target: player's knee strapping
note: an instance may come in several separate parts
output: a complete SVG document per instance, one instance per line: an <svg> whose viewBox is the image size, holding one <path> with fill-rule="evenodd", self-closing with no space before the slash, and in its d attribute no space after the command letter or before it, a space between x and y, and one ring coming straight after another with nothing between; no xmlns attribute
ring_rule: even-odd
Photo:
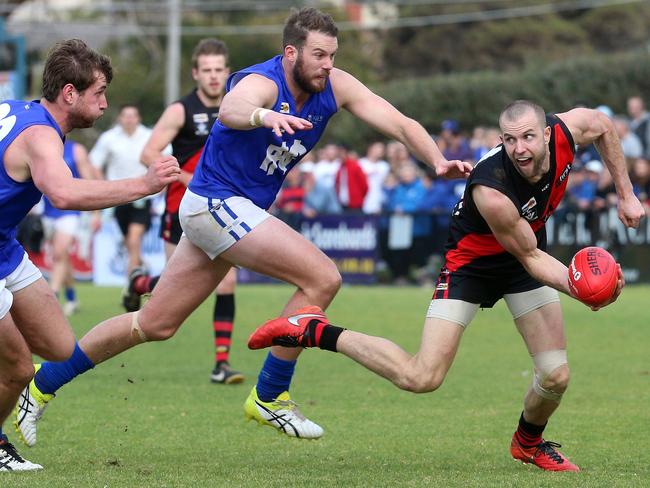
<svg viewBox="0 0 650 488"><path fill-rule="evenodd" d="M541 397L558 402L562 399L563 392L556 392L543 386L546 379L556 370L560 367L568 363L566 350L552 350L539 353L533 356L535 371L533 381L533 390Z"/></svg>
<svg viewBox="0 0 650 488"><path fill-rule="evenodd" d="M143 343L148 341L146 335L140 326L138 319L139 312L137 311L132 313L131 334L136 343L136 344Z"/></svg>

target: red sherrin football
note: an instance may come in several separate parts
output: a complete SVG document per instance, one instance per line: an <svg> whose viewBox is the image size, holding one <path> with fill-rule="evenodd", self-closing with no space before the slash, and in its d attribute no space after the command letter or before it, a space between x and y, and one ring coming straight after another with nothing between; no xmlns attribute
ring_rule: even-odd
<svg viewBox="0 0 650 488"><path fill-rule="evenodd" d="M568 269L568 282L574 296L585 304L596 306L605 303L614 293L616 289L618 276L617 263L610 253L599 247L586 247L577 252L572 259Z"/></svg>

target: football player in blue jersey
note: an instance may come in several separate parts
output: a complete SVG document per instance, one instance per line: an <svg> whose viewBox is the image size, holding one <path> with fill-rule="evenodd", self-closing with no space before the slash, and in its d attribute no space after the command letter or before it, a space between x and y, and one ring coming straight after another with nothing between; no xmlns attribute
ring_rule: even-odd
<svg viewBox="0 0 650 488"><path fill-rule="evenodd" d="M45 64L43 76L43 97L38 101L5 100L0 105L0 249L0 381L0 426L14 406L19 395L34 375L32 353L52 361L61 361L72 357L75 363L79 361L79 351L73 333L53 292L16 239L17 226L44 193L57 208L87 210L109 207L155 193L177 179L180 171L173 157L162 158L142 177L113 182L75 179L63 158L65 135L74 129L91 127L107 108L106 89L112 78L110 59L92 50L81 40L74 39L58 43L49 54ZM39 465L24 460L18 454L3 435L0 439L0 471L41 469Z"/></svg>
<svg viewBox="0 0 650 488"><path fill-rule="evenodd" d="M80 340L81 349L89 360L85 370L140 343L167 339L173 336L185 319L204 301L233 266L241 266L295 285L297 289L282 310L285 315L310 303L326 309L341 286L341 277L335 265L325 254L290 227L268 213L286 175L319 140L330 118L340 109L345 109L389 138L399 140L420 160L432 167L438 175L453 178L467 176L472 165L461 161L447 161L425 129L416 121L407 117L347 72L333 67L338 47L337 28L331 17L311 7L292 11L284 27L282 55L232 74L228 79L227 91L197 167L179 209L184 234L169 261L149 300L140 311L112 318L99 324ZM292 437L317 438L323 434L323 428L303 416L289 396L289 388L299 350L275 347L268 355L258 379L244 406L246 417L271 426ZM23 394L17 421L25 437L35 437L37 419L56 390L83 371L70 368L68 364L45 363Z"/></svg>
<svg viewBox="0 0 650 488"><path fill-rule="evenodd" d="M212 126L217 119L219 108L225 92L225 85L229 72L228 48L223 41L212 38L200 40L192 54L192 75L197 85L191 92L168 106L154 126L151 136L143 150L141 160L146 165L158 159L167 146L171 144L173 154L179 162L182 171L180 180L166 189L165 210L161 218L161 236L165 243L165 254L168 260L180 241L182 230L178 211L182 197L195 169ZM235 314L235 291L237 280L237 270L233 268L217 286L213 311L213 324L215 352L215 365L210 377L212 384L237 384L244 381L244 375L230 366L230 352ZM142 295L151 293L161 276L150 276L144 269L137 269L131 273L123 304L127 312L134 312L140 308Z"/></svg>

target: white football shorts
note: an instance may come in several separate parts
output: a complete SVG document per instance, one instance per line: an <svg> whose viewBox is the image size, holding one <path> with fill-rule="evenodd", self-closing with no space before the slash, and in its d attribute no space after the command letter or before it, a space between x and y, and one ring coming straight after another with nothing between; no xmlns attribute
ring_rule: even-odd
<svg viewBox="0 0 650 488"><path fill-rule="evenodd" d="M29 259L26 252L20 264L14 271L4 278L0 280L0 318L3 318L9 311L13 303L13 293L22 289L33 283L42 277L42 273Z"/></svg>
<svg viewBox="0 0 650 488"><path fill-rule="evenodd" d="M179 217L183 233L193 244L200 248L212 259L216 257L229 248L263 221L270 217L269 213L257 206L247 198L235 196L224 199L212 198L207 198L186 190L179 208Z"/></svg>
<svg viewBox="0 0 650 488"><path fill-rule="evenodd" d="M42 221L45 239L51 239L55 232L59 232L76 237L79 226L80 218L80 214L71 214L69 215L64 215L58 218L42 217Z"/></svg>

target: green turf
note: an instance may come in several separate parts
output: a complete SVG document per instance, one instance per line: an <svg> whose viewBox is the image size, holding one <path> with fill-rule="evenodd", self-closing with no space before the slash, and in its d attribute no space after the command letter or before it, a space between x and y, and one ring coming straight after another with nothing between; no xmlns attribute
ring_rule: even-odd
<svg viewBox="0 0 650 488"><path fill-rule="evenodd" d="M596 313L570 299L563 299L572 373L571 386L545 434L548 439L563 443L563 452L584 469L581 473L548 473L511 461L508 448L530 377L530 360L503 304L479 313L464 337L457 359L443 387L433 394L415 395L403 392L344 357L318 350L303 353L291 392L306 414L326 428L326 435L318 441L290 440L271 429L244 422L241 407L267 352L245 350L245 339L257 324L278 314L292 289L279 286L240 286L232 363L248 376L243 386L211 385L208 380L213 358L210 301L197 311L170 342L143 345L105 363L63 388L41 421L35 448L19 447L25 457L46 467L41 473L0 473L0 487L287 487L380 487L407 486L466 487L650 487L650 313L645 305L650 288L629 286L615 305ZM416 350L431 291L417 288L344 287L328 312L334 323L393 339L412 352ZM81 311L72 321L79 336L103 318L118 312L118 289L80 287ZM4 425L13 442L17 437Z"/></svg>

